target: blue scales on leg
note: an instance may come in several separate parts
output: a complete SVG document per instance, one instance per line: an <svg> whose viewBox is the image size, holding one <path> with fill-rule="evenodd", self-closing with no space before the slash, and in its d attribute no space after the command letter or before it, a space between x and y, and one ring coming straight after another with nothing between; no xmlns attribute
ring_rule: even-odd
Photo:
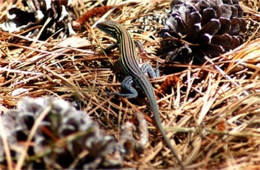
<svg viewBox="0 0 260 170"><path fill-rule="evenodd" d="M141 68L141 69L144 74L148 73L149 77L153 78L161 76L159 74L159 72L158 66L157 64L156 71L154 71L154 70L150 64L148 63L144 63Z"/></svg>
<svg viewBox="0 0 260 170"><path fill-rule="evenodd" d="M113 94L128 98L134 98L138 96L138 93L136 89L132 86L133 84L133 78L130 76L126 76L128 77L125 77L121 84L121 88L127 91L127 93L122 93L116 92L111 94Z"/></svg>
<svg viewBox="0 0 260 170"><path fill-rule="evenodd" d="M126 76L128 77L125 77L123 81L121 83L121 89L126 91L128 93L121 93L119 92L109 93L112 94L128 98L136 98L138 96L138 92L137 91L133 86L133 82L134 82L132 77L130 76ZM141 69L144 74L148 73L149 77L153 78L158 77L158 72L155 72L154 70L149 63L146 63L142 65Z"/></svg>

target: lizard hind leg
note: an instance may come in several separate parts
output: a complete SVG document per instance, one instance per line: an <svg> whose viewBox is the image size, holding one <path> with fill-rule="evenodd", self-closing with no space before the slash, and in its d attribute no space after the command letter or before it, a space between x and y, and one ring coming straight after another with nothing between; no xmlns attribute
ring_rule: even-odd
<svg viewBox="0 0 260 170"><path fill-rule="evenodd" d="M127 93L114 92L109 94L112 94L128 98L136 98L138 95L138 93L136 89L132 86L133 82L133 78L130 76L128 76L122 81L121 86L121 90L125 90L126 92Z"/></svg>
<svg viewBox="0 0 260 170"><path fill-rule="evenodd" d="M159 70L158 65L155 71L149 63L144 63L141 67L141 69L144 74L148 73L149 77L153 78L161 76L159 74Z"/></svg>

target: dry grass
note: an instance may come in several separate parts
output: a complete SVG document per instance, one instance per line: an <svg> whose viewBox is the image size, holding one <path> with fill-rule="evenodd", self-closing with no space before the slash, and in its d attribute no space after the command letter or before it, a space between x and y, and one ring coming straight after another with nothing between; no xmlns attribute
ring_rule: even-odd
<svg viewBox="0 0 260 170"><path fill-rule="evenodd" d="M245 18L250 21L250 31L247 32L246 41L243 45L232 51L221 56L213 62L209 61L201 66L161 64L161 77L151 80L157 89L157 93L162 121L179 155L186 166L191 169L257 169L260 165L260 62L260 13L250 6L258 3L253 0L241 2L246 13ZM159 13L169 6L169 1L163 0L147 1L136 3L126 3L117 10L109 11L101 16L90 18L88 22L84 22L85 32L78 32L73 39L55 39L51 38L45 41L32 40L19 34L12 34L0 31L0 106L1 110L14 108L18 100L25 96L35 97L46 96L54 96L68 100L80 102L81 109L85 111L93 117L107 133L118 137L121 124L126 121L135 121L135 114L136 110L128 101L119 97L107 96L107 92L120 91L120 84L111 67L111 62L117 60L118 52L114 52L108 56L103 55L99 46L107 47L114 40L92 26L101 18L112 19L121 23L129 30L137 28L139 23L131 24L130 21L141 16ZM141 155L130 155L125 161L124 167L145 168L151 167L156 168L164 168L176 166L176 161L169 150L165 145L151 118L145 116L149 123L149 143ZM151 62L155 66L157 61L164 62L152 53L158 46L159 37L150 38L157 31L133 32L134 38L142 41L149 56L142 60ZM102 0L90 5L88 0L74 0L75 10L78 15L99 5ZM141 97L131 101L141 112L150 114ZM167 86L168 89L161 90L160 86L171 77L177 77L177 81ZM0 9L2 17L12 4L4 2ZM106 5L120 5L120 0L108 0ZM183 71L175 73L169 71L177 67L185 67ZM15 38L20 40L14 43ZM154 26L160 28L161 24ZM9 165L13 163L9 160ZM17 166L22 166L19 162Z"/></svg>

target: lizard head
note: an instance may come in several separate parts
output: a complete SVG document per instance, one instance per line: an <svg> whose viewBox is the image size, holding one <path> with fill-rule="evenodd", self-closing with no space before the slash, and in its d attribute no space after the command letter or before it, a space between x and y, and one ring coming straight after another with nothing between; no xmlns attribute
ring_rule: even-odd
<svg viewBox="0 0 260 170"><path fill-rule="evenodd" d="M120 40L120 38L122 34L123 30L124 31L120 24L114 21L108 20L110 21L104 21L97 24L97 28L98 28L103 31L110 35L114 38L118 40Z"/></svg>

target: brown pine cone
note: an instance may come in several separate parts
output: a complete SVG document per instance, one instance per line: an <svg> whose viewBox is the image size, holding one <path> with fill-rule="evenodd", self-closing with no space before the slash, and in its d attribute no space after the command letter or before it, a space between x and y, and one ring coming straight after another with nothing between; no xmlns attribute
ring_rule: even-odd
<svg viewBox="0 0 260 170"><path fill-rule="evenodd" d="M178 61L183 63L187 63L194 58L194 63L202 63L205 61L204 56L211 58L216 57L223 53L235 48L240 45L243 41L242 33L246 31L246 23L242 17L243 13L242 9L239 5L237 0L173 0L171 3L171 10L168 14L164 28L159 33L162 38L159 54L160 54L169 61Z"/></svg>

